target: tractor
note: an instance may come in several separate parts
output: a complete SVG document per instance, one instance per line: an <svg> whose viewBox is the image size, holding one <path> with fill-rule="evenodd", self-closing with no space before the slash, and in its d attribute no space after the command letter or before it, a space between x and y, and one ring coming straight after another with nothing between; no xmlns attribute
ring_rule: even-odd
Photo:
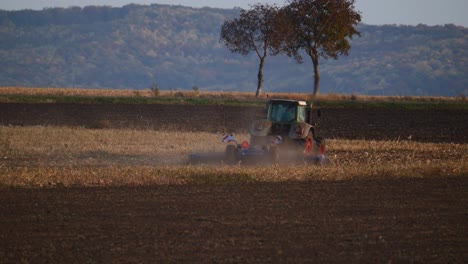
<svg viewBox="0 0 468 264"><path fill-rule="evenodd" d="M320 137L316 137L315 130L315 122L312 111L312 104L309 108L305 101L274 99L268 101L265 109L266 119L254 120L249 128L250 142L239 143L235 140L233 135L224 135L223 142L228 143L225 152L225 161L232 164L242 160L243 161L256 157L273 162L297 160L309 160L320 162L324 156L325 146L324 140ZM317 112L317 117L321 116L320 108Z"/></svg>

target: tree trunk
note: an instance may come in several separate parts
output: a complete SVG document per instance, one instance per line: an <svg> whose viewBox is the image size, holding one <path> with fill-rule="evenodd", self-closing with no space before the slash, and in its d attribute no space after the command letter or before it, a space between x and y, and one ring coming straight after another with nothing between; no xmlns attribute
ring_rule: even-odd
<svg viewBox="0 0 468 264"><path fill-rule="evenodd" d="M314 68L314 85L313 94L313 98L317 97L316 96L319 92L319 86L320 78L319 67L318 54L313 57L312 56L312 60Z"/></svg>
<svg viewBox="0 0 468 264"><path fill-rule="evenodd" d="M260 95L261 95L263 82L263 70L265 62L265 58L261 58L260 61L258 75L258 84L256 94L257 99Z"/></svg>

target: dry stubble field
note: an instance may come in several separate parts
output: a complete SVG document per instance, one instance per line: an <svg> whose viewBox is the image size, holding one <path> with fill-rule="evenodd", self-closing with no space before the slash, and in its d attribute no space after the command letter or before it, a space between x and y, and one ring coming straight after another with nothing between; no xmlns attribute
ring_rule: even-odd
<svg viewBox="0 0 468 264"><path fill-rule="evenodd" d="M196 183L200 181L227 183L233 181L227 175L246 182L281 182L295 180L347 180L357 178L411 177L422 178L433 176L462 176L468 172L468 145L449 143L424 143L405 140L400 141L351 140L337 139L327 140L327 157L333 162L329 166L312 166L299 161L292 165L274 165L226 166L223 161L209 166L190 164L188 155L195 152L223 152L226 145L221 142L222 133L188 132L112 129L95 129L34 126L36 127L0 127L0 151L1 157L0 170L4 176L0 180L0 184L6 187L83 186L170 184ZM247 134L236 134L236 138L241 141L250 139Z"/></svg>
<svg viewBox="0 0 468 264"><path fill-rule="evenodd" d="M468 258L468 180L468 144L333 139L328 141L328 155L334 162L328 166L313 166L302 164L291 166L266 165L258 166L227 166L222 163L208 166L187 164L187 154L196 151L223 151L219 133L182 133L168 131L67 128L63 127L16 127L0 126L0 262L208 262L452 262L464 263ZM246 134L238 134L238 139L248 139Z"/></svg>

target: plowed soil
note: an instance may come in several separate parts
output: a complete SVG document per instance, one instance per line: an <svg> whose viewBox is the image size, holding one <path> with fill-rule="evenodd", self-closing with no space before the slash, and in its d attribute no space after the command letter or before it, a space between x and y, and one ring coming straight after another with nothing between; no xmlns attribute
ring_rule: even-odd
<svg viewBox="0 0 468 264"><path fill-rule="evenodd" d="M424 178L394 178L358 179L338 181L316 181L227 185L192 185L99 187L49 188L0 188L0 263L129 263L230 262L241 263L262 262L299 263L304 262L327 263L331 262L354 263L467 263L468 256L468 177L449 177L442 175L434 175ZM117 105L46 105L0 104L0 125L63 125L70 126L160 129L179 129L205 131L235 130L248 124L261 109L219 106L199 107ZM411 138L422 141L467 143L467 112L425 110L376 110L371 112L359 109L329 109L323 112L321 132L329 137L383 139Z"/></svg>
<svg viewBox="0 0 468 264"><path fill-rule="evenodd" d="M468 182L466 178L429 178L425 179L392 179L327 182L323 181L283 183L264 183L244 185L201 185L95 188L49 189L22 189L2 190L0 194L0 259L2 263L23 261L35 263L54 262L66 263L165 262L286 262L290 263L311 262L399 263L403 262L436 263L465 263L468 258L468 194Z"/></svg>
<svg viewBox="0 0 468 264"><path fill-rule="evenodd" d="M0 125L16 125L20 126L41 125L77 126L91 128L126 128L187 131L222 132L243 132L247 131L252 120L263 117L262 107L210 105L195 106L191 105L162 105L88 104L0 104ZM329 138L392 140L404 140L408 139L425 142L443 142L468 143L468 111L440 109L400 109L380 108L370 109L348 108L327 108L322 110L322 117L316 119L318 126L317 134Z"/></svg>

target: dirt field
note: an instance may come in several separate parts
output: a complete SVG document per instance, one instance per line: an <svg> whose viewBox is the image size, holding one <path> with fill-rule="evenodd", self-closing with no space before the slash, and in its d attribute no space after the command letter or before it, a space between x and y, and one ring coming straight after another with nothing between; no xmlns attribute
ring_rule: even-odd
<svg viewBox="0 0 468 264"><path fill-rule="evenodd" d="M252 120L259 116L262 117L262 108L258 107L215 106L171 105L133 105L99 104L92 105L80 104L0 104L0 125L17 125L21 126L38 125L78 126L90 128L130 128L164 130L219 132L238 132L247 131ZM324 138L332 138L390 140L409 139L424 142L443 142L468 143L468 112L458 110L440 110L374 109L370 110L366 109L327 108L322 110L322 118L316 120L319 126L318 131Z"/></svg>
<svg viewBox="0 0 468 264"><path fill-rule="evenodd" d="M468 176L464 165L461 172L436 171L437 175L396 177L392 175L342 179L301 180L297 181L217 184L131 185L92 187L55 185L50 188L32 188L0 187L0 263L129 263L230 262L241 263L262 262L301 263L305 262L378 263L467 263L468 256ZM219 106L185 106L183 111L174 106L128 105L40 105L0 104L0 125L59 125L95 128L136 128L216 132L224 130L239 130L247 125L260 109ZM330 137L398 140L411 138L418 141L468 143L467 118L465 111L377 110L371 112L363 110L325 109L321 121L323 133ZM44 156L16 154L15 144L1 141L12 149L12 157L0 157L0 171L12 175L13 170L33 167L38 170L55 166L61 171L73 171L75 165L86 164L101 169L103 160L110 166L120 166L123 155L105 156L114 143L92 134L92 138L104 145L98 155L72 156L67 149L82 147L85 154L90 150L72 140L53 145L34 145L34 138L29 138L25 148L48 154ZM334 153L342 163L360 164L361 159L368 169L373 162L381 166L393 161L405 163L410 156L423 167L466 157L465 144L435 153L402 148L381 153L368 152L358 155L352 149ZM131 145L120 145L115 151L134 151ZM158 170L144 167L152 173ZM131 161L124 166L134 166Z"/></svg>
<svg viewBox="0 0 468 264"><path fill-rule="evenodd" d="M0 196L0 262L64 263L125 262L312 262L399 263L404 262L435 263L464 263L468 258L468 194L468 180L464 178L442 178L296 182L286 183L265 183L241 185L192 185L104 188L14 189L2 190Z"/></svg>

